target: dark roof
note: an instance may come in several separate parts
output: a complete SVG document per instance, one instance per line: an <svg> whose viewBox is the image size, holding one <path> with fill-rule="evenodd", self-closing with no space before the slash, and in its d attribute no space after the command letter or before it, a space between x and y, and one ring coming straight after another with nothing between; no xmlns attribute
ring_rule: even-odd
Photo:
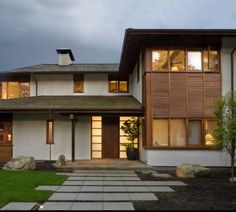
<svg viewBox="0 0 236 212"><path fill-rule="evenodd" d="M179 38L183 43L187 38L191 38L190 41L195 42L200 42L209 44L213 43L213 44L221 41L220 37L236 37L236 29L136 29L128 28L125 32L121 56L120 61L119 72L125 72L130 73L132 72L137 61L139 56L140 52L145 45L147 46L151 44L151 45L155 46L160 45L163 39L168 44L175 44L175 38Z"/></svg>
<svg viewBox="0 0 236 212"><path fill-rule="evenodd" d="M139 113L142 113L143 109L142 104L137 101L134 97L130 96L40 96L36 97L31 97L14 99L4 100L0 100L0 112L7 111L50 111L48 110L57 111L71 111L82 112L105 111L103 112L110 111L113 113L118 112L124 112L131 111Z"/></svg>
<svg viewBox="0 0 236 212"><path fill-rule="evenodd" d="M73 64L65 66L60 66L57 64L41 64L43 65L38 65L27 67L17 69L1 72L0 73L1 74L6 74L25 73L72 73L76 72L97 73L109 73L118 72L119 64Z"/></svg>
<svg viewBox="0 0 236 212"><path fill-rule="evenodd" d="M56 50L58 54L67 54L68 53L71 59L71 61L74 61L75 60L72 52L71 49L65 49L67 48L61 49L63 48L59 49Z"/></svg>

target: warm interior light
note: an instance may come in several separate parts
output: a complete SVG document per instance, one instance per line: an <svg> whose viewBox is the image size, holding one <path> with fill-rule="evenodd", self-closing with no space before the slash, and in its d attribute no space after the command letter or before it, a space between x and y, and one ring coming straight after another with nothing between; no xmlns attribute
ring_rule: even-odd
<svg viewBox="0 0 236 212"><path fill-rule="evenodd" d="M213 145L214 143L214 137L209 133L207 133L205 137L205 144L208 145Z"/></svg>
<svg viewBox="0 0 236 212"><path fill-rule="evenodd" d="M8 138L9 143L12 139L12 136L9 132L8 137Z"/></svg>

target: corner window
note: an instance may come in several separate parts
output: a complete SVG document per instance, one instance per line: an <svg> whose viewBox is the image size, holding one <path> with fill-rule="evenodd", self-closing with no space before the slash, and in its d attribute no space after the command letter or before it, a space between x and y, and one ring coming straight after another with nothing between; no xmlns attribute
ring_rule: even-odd
<svg viewBox="0 0 236 212"><path fill-rule="evenodd" d="M30 95L30 93L29 82L0 82L0 99L9 99L20 98L29 97Z"/></svg>
<svg viewBox="0 0 236 212"><path fill-rule="evenodd" d="M152 52L152 65L153 71L168 71L168 51L166 50L157 50Z"/></svg>
<svg viewBox="0 0 236 212"><path fill-rule="evenodd" d="M170 50L170 70L173 71L185 71L185 54L184 50Z"/></svg>
<svg viewBox="0 0 236 212"><path fill-rule="evenodd" d="M73 74L73 79L74 77L73 81L74 85L73 83L73 92L76 93L83 93L84 91L84 75L79 75L75 74L74 76Z"/></svg>
<svg viewBox="0 0 236 212"><path fill-rule="evenodd" d="M128 92L128 77L109 77L109 92L116 93L124 93Z"/></svg>

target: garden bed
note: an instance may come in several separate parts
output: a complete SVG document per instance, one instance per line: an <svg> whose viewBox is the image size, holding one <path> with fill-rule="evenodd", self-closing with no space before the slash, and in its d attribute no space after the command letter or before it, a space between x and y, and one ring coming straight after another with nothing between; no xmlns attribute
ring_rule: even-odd
<svg viewBox="0 0 236 212"><path fill-rule="evenodd" d="M175 192L165 192L155 193L159 200L160 201L140 201L134 202L134 207L138 210L236 210L236 183L232 185L229 181L230 175L230 169L212 169L212 174L208 177L201 177L189 179L179 179L175 177L175 170L162 170L157 173L168 173L173 177L168 179L165 178L155 177L151 175L147 175L137 172L138 176L143 180L180 180L187 184L187 186L171 186Z"/></svg>

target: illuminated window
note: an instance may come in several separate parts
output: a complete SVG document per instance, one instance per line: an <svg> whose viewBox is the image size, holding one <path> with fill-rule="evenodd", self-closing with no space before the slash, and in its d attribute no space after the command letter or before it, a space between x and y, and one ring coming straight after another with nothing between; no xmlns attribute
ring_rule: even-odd
<svg viewBox="0 0 236 212"><path fill-rule="evenodd" d="M92 158L101 158L102 156L102 117L100 116L93 116L92 119L92 133L91 131L92 139Z"/></svg>
<svg viewBox="0 0 236 212"><path fill-rule="evenodd" d="M168 119L154 119L153 122L153 146L168 146L168 127L169 129Z"/></svg>
<svg viewBox="0 0 236 212"><path fill-rule="evenodd" d="M12 143L12 122L10 121L0 121L0 144L7 144Z"/></svg>
<svg viewBox="0 0 236 212"><path fill-rule="evenodd" d="M177 146L185 146L185 142L186 134L185 119L173 119L171 120L170 121L170 145L174 147Z"/></svg>
<svg viewBox="0 0 236 212"><path fill-rule="evenodd" d="M84 91L84 75L79 75L75 74L74 76L73 74L74 80L73 89L74 93L83 93Z"/></svg>
<svg viewBox="0 0 236 212"><path fill-rule="evenodd" d="M166 50L157 50L152 52L152 67L153 71L168 71L169 67L168 69L168 51Z"/></svg>
<svg viewBox="0 0 236 212"><path fill-rule="evenodd" d="M205 49L204 54L204 71L212 71L210 72L218 71L219 69L219 58L218 51L211 51L213 50L207 51Z"/></svg>
<svg viewBox="0 0 236 212"><path fill-rule="evenodd" d="M47 123L47 133L46 144L54 144L54 121L52 120L48 120Z"/></svg>
<svg viewBox="0 0 236 212"><path fill-rule="evenodd" d="M188 71L201 71L202 69L202 55L201 51L188 51L187 56L187 60L188 62L187 67Z"/></svg>
<svg viewBox="0 0 236 212"><path fill-rule="evenodd" d="M29 82L0 82L0 99L11 99L18 98L29 97L30 95Z"/></svg>
<svg viewBox="0 0 236 212"><path fill-rule="evenodd" d="M184 50L171 50L170 53L170 57L169 55L170 61L170 70L173 71L185 71L185 54Z"/></svg>
<svg viewBox="0 0 236 212"><path fill-rule="evenodd" d="M124 93L128 92L128 77L117 77L109 76L109 92L113 92L116 93L121 92L119 93Z"/></svg>
<svg viewBox="0 0 236 212"><path fill-rule="evenodd" d="M202 122L199 120L190 120L188 126L189 126L188 137L188 141L189 145L201 145L202 135L201 137L202 132L201 134L202 127L201 126Z"/></svg>
<svg viewBox="0 0 236 212"><path fill-rule="evenodd" d="M213 120L206 120L205 123L205 145L210 146L208 145L213 145L215 143L216 139L214 136L214 131L217 127L217 121Z"/></svg>

